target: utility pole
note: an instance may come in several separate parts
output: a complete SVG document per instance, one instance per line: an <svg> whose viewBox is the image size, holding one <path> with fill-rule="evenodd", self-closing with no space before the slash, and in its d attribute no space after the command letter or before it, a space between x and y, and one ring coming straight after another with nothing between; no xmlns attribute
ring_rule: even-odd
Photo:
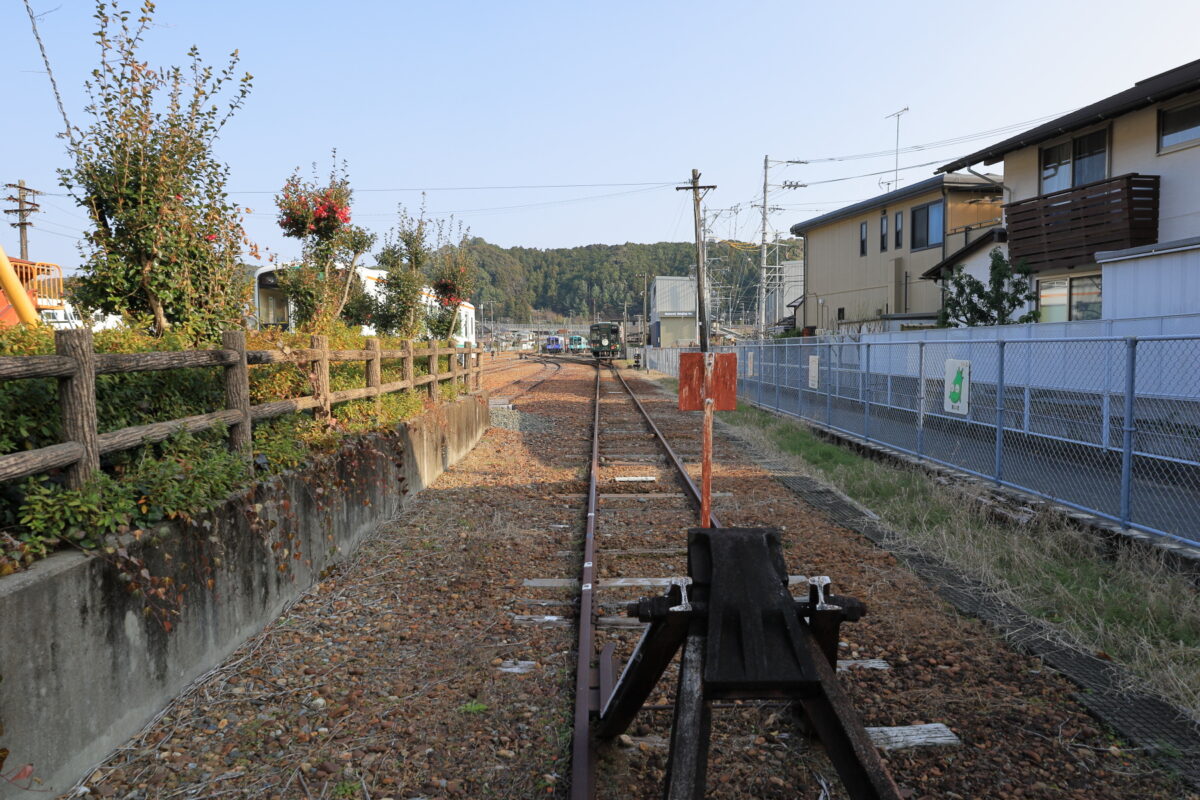
<svg viewBox="0 0 1200 800"><path fill-rule="evenodd" d="M757 335L761 338L765 337L767 324L766 315L766 301L768 277L767 256L768 209L768 191L769 157L764 154L763 167L762 217L760 251L760 277L758 289L758 310Z"/></svg>
<svg viewBox="0 0 1200 800"><path fill-rule="evenodd" d="M693 194L694 218L697 263L697 316L699 327L699 340L701 352L709 352L709 333L706 312L705 293L706 289L705 272L705 252L701 213L701 201L705 193L718 187L714 185L701 186L699 182L700 172L693 168L691 180L686 186L677 186L676 190L690 190Z"/></svg>
<svg viewBox="0 0 1200 800"><path fill-rule="evenodd" d="M25 186L25 180L20 180L15 184L6 184L5 188L16 190L17 196L6 196L5 201L17 203L17 207L12 209L5 209L6 214L16 214L18 221L9 225L19 229L19 239L20 259L29 260L28 241L27 229L33 224L29 221L30 214L41 209L38 204L29 198L41 193Z"/></svg>
<svg viewBox="0 0 1200 800"><path fill-rule="evenodd" d="M768 263L768 242L769 212L783 210L768 205L770 156L764 156L763 171L762 216L760 248L760 277L758 289L757 317L756 334L761 338L765 338L768 323L766 306L768 293L773 290L778 292L781 288L782 272L778 267L773 269ZM792 189L805 188L806 184L794 181L786 181L777 188ZM779 164L807 164L802 160L787 160L775 162Z"/></svg>
<svg viewBox="0 0 1200 800"><path fill-rule="evenodd" d="M649 334L648 303L648 273L641 273L639 277L643 277L643 303L642 328L642 370L648 370L647 360L648 356Z"/></svg>

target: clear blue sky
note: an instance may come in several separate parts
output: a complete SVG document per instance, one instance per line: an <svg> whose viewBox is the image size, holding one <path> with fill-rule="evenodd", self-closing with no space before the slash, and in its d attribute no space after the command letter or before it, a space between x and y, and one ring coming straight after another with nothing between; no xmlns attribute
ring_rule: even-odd
<svg viewBox="0 0 1200 800"><path fill-rule="evenodd" d="M762 158L806 159L889 150L894 143L893 111L909 106L901 124L901 147L984 132L1069 111L1199 56L1200 2L1185 0L1148 5L1119 1L846 3L665 1L545 2L435 2L162 0L144 54L153 65L183 63L186 48L195 43L214 65L235 48L255 80L254 92L219 140L217 154L231 166L230 188L252 213L245 222L253 239L288 258L297 250L275 228L272 197L295 166L328 168L331 147L348 161L355 197L354 220L380 233L391 226L397 202L415 208L425 187L431 213L455 212L476 234L499 244L543 247L691 239L690 209L684 192L644 186L445 191L445 187L565 184L653 184L684 180L694 166L719 187L705 202L712 208L742 207L715 223L715 234L756 239ZM65 164L61 124L22 0L5 0L0 6L0 71L5 121L0 148L0 179L58 193L56 170ZM97 62L92 3L82 0L30 0L73 125L84 125L83 81ZM773 194L772 226L784 231L795 222L881 192L877 176ZM48 196L31 233L31 256L72 267L79 261L74 239L87 222L69 198ZM771 181L830 179L892 168L891 154L881 158L778 168ZM1008 135L1004 133L900 156L901 166L951 159ZM0 241L9 253L17 252L16 230L3 226ZM933 166L901 172L902 183L930 176Z"/></svg>

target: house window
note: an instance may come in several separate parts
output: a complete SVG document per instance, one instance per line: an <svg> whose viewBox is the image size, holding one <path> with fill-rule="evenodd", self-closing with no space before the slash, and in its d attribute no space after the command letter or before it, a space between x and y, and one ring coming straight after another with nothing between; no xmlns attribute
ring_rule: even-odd
<svg viewBox="0 0 1200 800"><path fill-rule="evenodd" d="M886 252L888 248L888 219L885 210L880 219L880 252Z"/></svg>
<svg viewBox="0 0 1200 800"><path fill-rule="evenodd" d="M903 212L895 212L895 222L894 226L895 230L895 248L900 250L903 246Z"/></svg>
<svg viewBox="0 0 1200 800"><path fill-rule="evenodd" d="M1107 177L1107 145L1108 133L1105 128L1041 150L1041 194L1050 193L1101 180Z"/></svg>
<svg viewBox="0 0 1200 800"><path fill-rule="evenodd" d="M1159 149L1162 150L1200 140L1200 102L1174 109L1159 111Z"/></svg>
<svg viewBox="0 0 1200 800"><path fill-rule="evenodd" d="M845 321L845 307L838 307L836 314L836 319L839 321Z"/></svg>
<svg viewBox="0 0 1200 800"><path fill-rule="evenodd" d="M1041 322L1057 322L1100 319L1102 299L1100 274L1065 278L1043 279L1038 282L1038 304Z"/></svg>
<svg viewBox="0 0 1200 800"><path fill-rule="evenodd" d="M941 200L911 209L912 230L911 237L911 249L916 250L942 245L944 230L944 207Z"/></svg>
<svg viewBox="0 0 1200 800"><path fill-rule="evenodd" d="M864 221L860 225L860 243L859 252L860 256L865 256L867 252L868 223Z"/></svg>

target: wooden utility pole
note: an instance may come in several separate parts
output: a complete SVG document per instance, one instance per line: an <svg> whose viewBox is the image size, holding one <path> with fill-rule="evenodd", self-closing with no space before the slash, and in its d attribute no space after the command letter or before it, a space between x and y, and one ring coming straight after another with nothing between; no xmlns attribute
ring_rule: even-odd
<svg viewBox="0 0 1200 800"><path fill-rule="evenodd" d="M9 224L19 229L19 239L20 259L29 260L28 238L27 231L32 224L29 220L29 216L34 212L40 210L39 204L29 199L41 192L26 187L24 180L20 180L15 184L6 184L5 188L16 190L16 196L11 195L5 198L6 201L17 203L17 208L5 209L5 213L17 215L17 222Z"/></svg>
<svg viewBox="0 0 1200 800"><path fill-rule="evenodd" d="M642 273L637 276L643 277L643 310L641 330L642 338L642 370L648 370L649 325L648 312L648 273Z"/></svg>
<svg viewBox="0 0 1200 800"><path fill-rule="evenodd" d="M699 184L700 171L693 169L691 180L688 185L676 187L676 190L689 190L693 192L694 220L697 264L696 268L697 280L697 299L696 304L699 327L700 351L709 352L709 332L707 318L704 240L701 216L701 200L707 191L718 188L714 185L703 186Z"/></svg>

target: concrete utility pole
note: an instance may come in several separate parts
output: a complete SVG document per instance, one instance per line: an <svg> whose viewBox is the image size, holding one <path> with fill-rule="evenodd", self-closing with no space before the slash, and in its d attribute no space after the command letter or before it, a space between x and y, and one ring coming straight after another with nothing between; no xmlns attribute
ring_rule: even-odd
<svg viewBox="0 0 1200 800"><path fill-rule="evenodd" d="M763 165L762 219L761 230L760 257L760 277L758 289L758 307L757 334L760 338L765 337L767 324L766 315L766 299L768 278L767 251L768 215L768 191L769 157L764 154Z"/></svg>
<svg viewBox="0 0 1200 800"><path fill-rule="evenodd" d="M701 186L699 182L700 172L693 168L691 180L687 185L676 187L676 190L690 190L693 194L694 218L697 264L697 316L699 327L699 340L701 352L709 352L709 332L706 313L705 294L706 290L705 271L705 252L701 213L701 200L708 191L717 188L715 185Z"/></svg>
<svg viewBox="0 0 1200 800"><path fill-rule="evenodd" d="M6 188L13 189L18 193L15 197L11 195L5 198L6 201L17 203L17 208L5 209L5 213L17 215L18 221L9 225L19 229L19 239L20 259L29 260L28 241L27 229L33 224L29 221L29 217L33 212L41 210L38 204L29 198L41 193L27 187L24 180L20 180L15 184L5 184Z"/></svg>

